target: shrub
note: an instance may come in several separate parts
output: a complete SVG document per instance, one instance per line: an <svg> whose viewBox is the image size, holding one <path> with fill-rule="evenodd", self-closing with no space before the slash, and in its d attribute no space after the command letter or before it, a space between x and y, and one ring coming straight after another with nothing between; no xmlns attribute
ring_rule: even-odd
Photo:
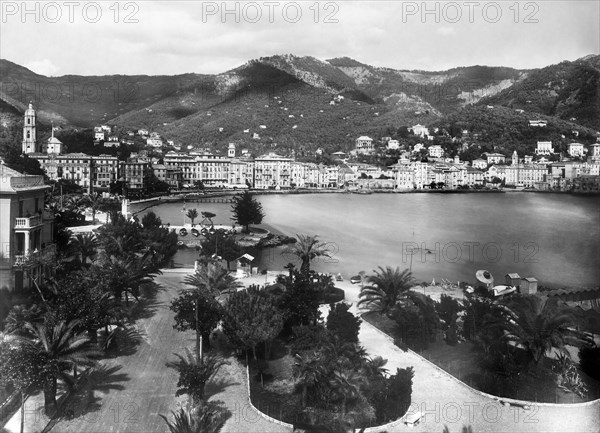
<svg viewBox="0 0 600 433"><path fill-rule="evenodd" d="M361 320L349 311L351 304L341 303L330 304L330 312L327 319L327 329L333 334L337 336L344 342L357 343Z"/></svg>
<svg viewBox="0 0 600 433"><path fill-rule="evenodd" d="M579 351L580 366L583 372L584 372L591 377L597 380L600 380L600 347L596 347L582 346Z"/></svg>
<svg viewBox="0 0 600 433"><path fill-rule="evenodd" d="M410 406L412 391L412 380L414 376L414 370L412 366L405 369L397 369L396 373L387 379L387 398L381 402L377 411L383 421L395 420L404 415Z"/></svg>
<svg viewBox="0 0 600 433"><path fill-rule="evenodd" d="M292 354L296 354L308 350L315 350L322 346L323 343L329 339L329 333L322 325L304 325L302 326L294 326L292 329L294 336L291 347Z"/></svg>

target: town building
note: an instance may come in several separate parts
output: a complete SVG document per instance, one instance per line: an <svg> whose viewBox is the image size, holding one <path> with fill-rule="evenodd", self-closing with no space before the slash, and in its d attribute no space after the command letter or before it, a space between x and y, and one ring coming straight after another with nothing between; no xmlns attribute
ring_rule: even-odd
<svg viewBox="0 0 600 433"><path fill-rule="evenodd" d="M32 288L34 283L40 283L43 273L49 270L35 259L53 249L53 230L54 218L52 213L44 209L45 201L45 191L51 187L44 184L44 177L22 174L4 165L0 165L0 246L0 289L6 289L16 291Z"/></svg>
<svg viewBox="0 0 600 433"><path fill-rule="evenodd" d="M554 153L554 150L552 146L552 142L550 141L538 141L537 143L536 152L535 150L536 155L550 155Z"/></svg>
<svg viewBox="0 0 600 433"><path fill-rule="evenodd" d="M595 143L590 146L590 152L588 156L588 160L593 163L600 163L600 143Z"/></svg>
<svg viewBox="0 0 600 433"><path fill-rule="evenodd" d="M488 164L486 160L479 158L472 161L472 167L476 169L483 170L484 170L487 168Z"/></svg>
<svg viewBox="0 0 600 433"><path fill-rule="evenodd" d="M428 155L433 158L441 158L444 156L444 152L441 146L439 145L433 145L428 148Z"/></svg>
<svg viewBox="0 0 600 433"><path fill-rule="evenodd" d="M278 155L274 153L270 153L265 155L260 156L255 159L254 172L254 187L258 189L286 189L291 187L291 167L292 159Z"/></svg>
<svg viewBox="0 0 600 433"><path fill-rule="evenodd" d="M386 148L389 150L398 150L400 147L399 141L397 140L391 140L391 139L387 141Z"/></svg>
<svg viewBox="0 0 600 433"><path fill-rule="evenodd" d="M423 138L429 137L429 129L423 125L419 124L418 124L408 128L409 132L413 132L413 135Z"/></svg>
<svg viewBox="0 0 600 433"><path fill-rule="evenodd" d="M547 125L547 121L543 120L529 120L529 126L532 127L546 127Z"/></svg>
<svg viewBox="0 0 600 433"><path fill-rule="evenodd" d="M488 163L489 164L503 164L507 161L505 155L498 153L490 153L486 152L482 154L484 155Z"/></svg>
<svg viewBox="0 0 600 433"><path fill-rule="evenodd" d="M583 157L585 152L584 145L580 143L570 143L568 146L568 154L572 157Z"/></svg>
<svg viewBox="0 0 600 433"><path fill-rule="evenodd" d="M367 136L360 136L362 137L358 137L355 141L355 150L357 154L369 154L373 152L374 150L373 139Z"/></svg>

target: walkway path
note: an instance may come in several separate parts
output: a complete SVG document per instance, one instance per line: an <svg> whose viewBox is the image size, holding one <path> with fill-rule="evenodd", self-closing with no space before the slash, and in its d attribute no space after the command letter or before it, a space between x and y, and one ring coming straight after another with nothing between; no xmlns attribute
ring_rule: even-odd
<svg viewBox="0 0 600 433"><path fill-rule="evenodd" d="M159 414L169 415L185 401L185 397L175 398L177 375L174 370L165 367L165 363L172 358L173 352L182 352L184 347L194 348L195 338L192 332L179 332L173 329L173 313L169 310L170 301L175 297L183 279L191 270L167 270L155 280L164 290L159 293L155 312L152 316L138 320L137 325L143 339L138 347L126 354L101 362L103 374L98 377L75 398L70 400L67 407L72 413L71 419L63 419L47 428L48 419L38 411L43 405L43 394L34 395L26 402L26 432L48 431L62 433L101 433L116 432L139 433L164 433L168 429ZM230 365L224 368L217 377L217 384L209 387L208 392L217 392L211 399L221 400L232 413L222 432L283 432L283 428L258 417L247 404L247 388L244 370L234 359ZM14 433L19 431L20 412L17 412L5 426L4 431Z"/></svg>

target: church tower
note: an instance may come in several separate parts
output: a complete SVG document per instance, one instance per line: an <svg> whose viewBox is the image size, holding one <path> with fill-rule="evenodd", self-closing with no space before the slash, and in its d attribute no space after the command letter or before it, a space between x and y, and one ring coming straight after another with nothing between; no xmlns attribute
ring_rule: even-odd
<svg viewBox="0 0 600 433"><path fill-rule="evenodd" d="M35 111L32 106L32 104L30 101L28 108L25 112L24 117L23 135L22 148L22 154L28 154L33 153L37 151L36 138Z"/></svg>
<svg viewBox="0 0 600 433"><path fill-rule="evenodd" d="M512 157L512 165L514 166L518 165L519 159L518 160L518 155L516 150L514 150Z"/></svg>

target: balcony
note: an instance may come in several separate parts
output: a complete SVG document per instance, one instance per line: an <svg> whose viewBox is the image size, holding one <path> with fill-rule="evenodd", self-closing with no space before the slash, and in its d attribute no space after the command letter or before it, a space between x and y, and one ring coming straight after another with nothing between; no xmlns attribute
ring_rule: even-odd
<svg viewBox="0 0 600 433"><path fill-rule="evenodd" d="M42 220L41 215L35 215L35 216L15 218L15 229L28 229L36 227L42 224Z"/></svg>
<svg viewBox="0 0 600 433"><path fill-rule="evenodd" d="M27 254L19 254L12 256L14 257L13 266L18 267L29 267L41 264L45 261L47 262L49 257L56 253L56 248L54 244L51 244L39 251L36 249L31 251Z"/></svg>

